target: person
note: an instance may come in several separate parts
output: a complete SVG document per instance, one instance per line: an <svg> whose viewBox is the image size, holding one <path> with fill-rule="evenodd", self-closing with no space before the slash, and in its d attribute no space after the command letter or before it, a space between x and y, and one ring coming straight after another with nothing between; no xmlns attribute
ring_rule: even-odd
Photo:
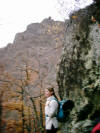
<svg viewBox="0 0 100 133"><path fill-rule="evenodd" d="M56 133L58 129L58 121L56 117L59 105L58 104L57 100L55 100L55 97L57 99L56 94L55 96L54 88L50 87L52 88L47 88L45 91L45 95L47 99L45 106L45 125L46 133Z"/></svg>
<svg viewBox="0 0 100 133"><path fill-rule="evenodd" d="M93 129L91 133L100 133L100 121Z"/></svg>
<svg viewBox="0 0 100 133"><path fill-rule="evenodd" d="M96 118L96 119L93 123L93 128L91 132L92 133L100 133L100 117Z"/></svg>

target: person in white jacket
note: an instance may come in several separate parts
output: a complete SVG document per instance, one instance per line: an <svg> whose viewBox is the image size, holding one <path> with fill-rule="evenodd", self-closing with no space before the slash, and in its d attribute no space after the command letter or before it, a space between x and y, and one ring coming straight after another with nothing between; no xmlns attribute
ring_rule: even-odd
<svg viewBox="0 0 100 133"><path fill-rule="evenodd" d="M46 133L56 133L58 128L58 121L56 117L58 109L58 103L56 99L55 101L55 97L57 100L57 97L56 96L53 88L47 88L45 91L45 95L47 98L47 100L45 106L45 125Z"/></svg>

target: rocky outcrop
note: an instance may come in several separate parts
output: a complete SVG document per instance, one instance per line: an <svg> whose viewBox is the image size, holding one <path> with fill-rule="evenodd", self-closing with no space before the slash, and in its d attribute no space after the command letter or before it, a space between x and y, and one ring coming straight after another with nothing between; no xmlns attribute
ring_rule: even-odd
<svg viewBox="0 0 100 133"><path fill-rule="evenodd" d="M77 12L72 14L69 21L66 21L66 30L67 28L66 34L66 38L64 46L63 55L62 53L61 61L59 64L59 68L57 76L57 80L59 87L59 94L61 98L62 99L66 99L66 98L74 100L75 106L73 109L70 113L69 117L67 117L66 122L62 127L62 133L90 133L90 132L92 128L92 122L97 118L100 116L100 14L100 4L93 3L93 4L88 7Z"/></svg>
<svg viewBox="0 0 100 133"><path fill-rule="evenodd" d="M44 88L50 84L54 86L56 86L56 66L58 62L61 55L62 49L62 47L64 40L65 27L64 22L56 21L55 21L50 18L46 18L48 19L44 19L41 23L33 23L27 26L27 30L21 33L17 33L14 40L13 44L8 44L4 49L0 49L0 63L4 65L7 72L14 75L14 77L19 76L17 75L16 66L21 67L22 67L25 62L35 70L40 72L41 74L41 78L43 81L43 88ZM32 76L37 78L37 76L33 74L34 75ZM40 62L40 67L39 65Z"/></svg>

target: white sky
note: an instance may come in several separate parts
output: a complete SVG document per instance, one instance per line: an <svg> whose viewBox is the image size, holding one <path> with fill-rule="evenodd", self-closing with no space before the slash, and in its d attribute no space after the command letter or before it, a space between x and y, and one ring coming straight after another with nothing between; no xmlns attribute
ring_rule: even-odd
<svg viewBox="0 0 100 133"><path fill-rule="evenodd" d="M44 19L49 17L50 16L55 20L64 20L64 16L63 16L58 12L57 7L57 0L0 0L0 48L5 46L9 43L13 43L14 38L16 33L21 32L25 30L28 24L37 22L41 22ZM65 0L68 1L75 1L73 0ZM93 0L88 0L91 1ZM71 2L70 4L72 4Z"/></svg>

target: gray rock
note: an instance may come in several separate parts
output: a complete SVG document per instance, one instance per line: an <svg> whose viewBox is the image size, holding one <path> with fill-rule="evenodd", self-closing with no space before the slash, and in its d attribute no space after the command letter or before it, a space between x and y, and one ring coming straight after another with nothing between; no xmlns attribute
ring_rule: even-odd
<svg viewBox="0 0 100 133"><path fill-rule="evenodd" d="M99 29L100 19L99 15L100 11L100 5L95 3L84 9L79 10L79 11L74 13L70 16L70 20L66 22L67 27L66 34L66 39L65 41L63 53L61 57L61 61L59 64L59 68L57 76L57 80L59 87L59 94L62 100L63 99L70 99L74 101L75 105L75 106L69 116L70 117L66 119L66 123L62 127L61 132L63 133L67 132L68 133L89 133L92 128L92 123L96 118L100 116L100 64L100 27ZM77 16L77 18L73 18L73 16Z"/></svg>

